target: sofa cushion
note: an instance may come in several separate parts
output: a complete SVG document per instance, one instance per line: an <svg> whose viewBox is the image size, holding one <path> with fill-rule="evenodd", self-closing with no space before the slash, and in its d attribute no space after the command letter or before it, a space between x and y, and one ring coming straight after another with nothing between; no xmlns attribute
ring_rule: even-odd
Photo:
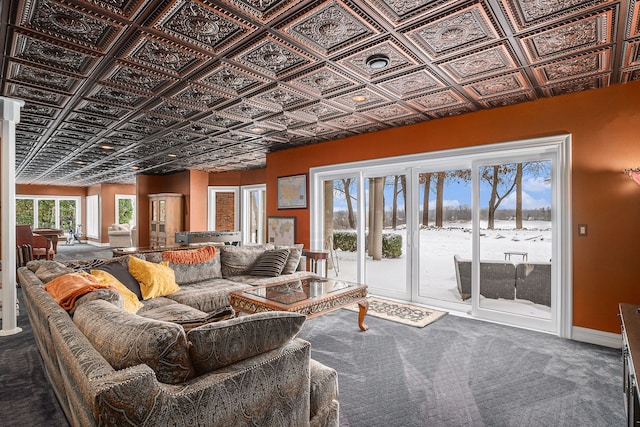
<svg viewBox="0 0 640 427"><path fill-rule="evenodd" d="M34 272L36 276L44 283L46 283L56 278L74 271L70 268L56 261L49 260L44 262L37 264L37 268Z"/></svg>
<svg viewBox="0 0 640 427"><path fill-rule="evenodd" d="M265 250L274 249L274 245L249 246L236 246L226 245L220 248L220 256L222 275L225 278L238 275L245 275L249 273L254 264Z"/></svg>
<svg viewBox="0 0 640 427"><path fill-rule="evenodd" d="M173 300L179 303L187 305L208 313L214 312L220 308L230 306L230 300L229 293L235 291L245 289L250 287L248 284L238 283L224 279L213 279L181 287L179 291L165 297L165 298Z"/></svg>
<svg viewBox="0 0 640 427"><path fill-rule="evenodd" d="M194 370L189 357L186 335L182 327L177 324L142 317L118 308L108 302L99 300L83 304L77 308L73 321L90 342L115 369L122 369L142 364L148 365L156 374L158 381L169 384L180 384L194 377Z"/></svg>
<svg viewBox="0 0 640 427"><path fill-rule="evenodd" d="M277 246L278 249L282 248L286 248L290 250L289 256L281 274L289 274L294 273L297 269L300 262L300 259L302 255L303 244L297 244L292 246Z"/></svg>
<svg viewBox="0 0 640 427"><path fill-rule="evenodd" d="M129 260L129 270L140 284L142 298L146 300L151 298L170 295L180 289L175 280L175 275L172 269L168 267L168 263L164 261L160 263L154 263L131 257Z"/></svg>
<svg viewBox="0 0 640 427"><path fill-rule="evenodd" d="M125 264L125 262L128 266L128 257L127 260L123 262L116 261L103 264L95 267L96 270L103 270L111 275L136 295L139 300L142 300L142 295L140 285L133 275L129 271Z"/></svg>
<svg viewBox="0 0 640 427"><path fill-rule="evenodd" d="M178 303L167 305L143 311L139 315L148 318L176 323L181 325L185 331L213 322L227 319L231 317L235 314L234 310L230 307L223 307L211 313L206 313L191 307Z"/></svg>
<svg viewBox="0 0 640 427"><path fill-rule="evenodd" d="M303 326L306 316L297 313L279 312L264 312L209 324L193 329L187 333L187 338L191 343L190 354L197 373L204 373L214 371L242 360L280 347L295 337Z"/></svg>
<svg viewBox="0 0 640 427"><path fill-rule="evenodd" d="M86 273L69 273L58 277L45 284L44 288L56 301L64 309L68 311L74 309L77 299L86 294L98 289L104 289L109 287L99 283L96 278Z"/></svg>
<svg viewBox="0 0 640 427"><path fill-rule="evenodd" d="M256 276L249 275L235 276L228 278L227 280L239 283L241 283L253 286L259 286L282 282L287 281L292 281L297 279L301 279L317 276L316 274L311 272L305 271L297 271L292 274L278 276L274 277Z"/></svg>
<svg viewBox="0 0 640 427"><path fill-rule="evenodd" d="M338 382L336 370L328 367L311 358L309 367L310 369L310 417L314 417L321 410L330 405L332 401L338 399Z"/></svg>
<svg viewBox="0 0 640 427"><path fill-rule="evenodd" d="M272 250L265 250L259 257L253 265L249 275L274 277L280 275L286 263L290 253L289 249L274 249Z"/></svg>
<svg viewBox="0 0 640 427"><path fill-rule="evenodd" d="M138 311L143 305L139 300L135 293L134 293L112 275L106 271L98 269L96 270L91 270L91 275L95 277L98 281L98 282L109 286L115 289L123 298L123 308L128 311L134 313Z"/></svg>
<svg viewBox="0 0 640 427"><path fill-rule="evenodd" d="M195 283L214 278L221 278L222 276L219 253L211 245L193 250L169 251L162 252L162 259L169 262L169 267L174 271L176 283L179 285Z"/></svg>

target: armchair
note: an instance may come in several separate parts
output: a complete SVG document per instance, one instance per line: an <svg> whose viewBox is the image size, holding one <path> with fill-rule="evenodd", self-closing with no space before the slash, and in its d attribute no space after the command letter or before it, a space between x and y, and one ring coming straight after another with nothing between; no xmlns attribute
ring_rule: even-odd
<svg viewBox="0 0 640 427"><path fill-rule="evenodd" d="M127 224L113 224L108 227L109 247L132 247L132 242L131 237L132 235L130 226Z"/></svg>
<svg viewBox="0 0 640 427"><path fill-rule="evenodd" d="M55 256L55 252L51 240L43 236L34 234L30 225L16 225L16 245L19 249L25 247L32 248L27 252L29 257L36 259L43 259L52 260ZM24 260L25 263L30 260Z"/></svg>

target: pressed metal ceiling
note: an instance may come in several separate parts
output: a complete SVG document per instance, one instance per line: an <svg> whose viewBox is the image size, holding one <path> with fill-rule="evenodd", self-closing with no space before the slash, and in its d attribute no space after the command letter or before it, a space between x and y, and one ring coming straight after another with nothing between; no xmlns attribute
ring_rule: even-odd
<svg viewBox="0 0 640 427"><path fill-rule="evenodd" d="M86 186L101 183L134 183L136 174L166 174L189 169L214 172L264 167L267 152L480 110L603 87L640 79L640 40L639 5L634 1L534 0L371 0L367 1L231 0L212 1L102 0L87 1L25 0L2 2L2 95L26 100L17 129L16 170L18 183Z"/></svg>

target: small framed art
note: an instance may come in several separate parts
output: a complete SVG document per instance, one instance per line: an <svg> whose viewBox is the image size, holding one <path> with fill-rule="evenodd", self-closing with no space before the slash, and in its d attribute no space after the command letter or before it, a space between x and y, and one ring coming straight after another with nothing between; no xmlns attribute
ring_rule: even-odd
<svg viewBox="0 0 640 427"><path fill-rule="evenodd" d="M278 209L284 209L307 208L307 175L305 174L291 176L278 177L277 182Z"/></svg>
<svg viewBox="0 0 640 427"><path fill-rule="evenodd" d="M274 217L272 216L267 218L267 243L270 243L276 246L291 246L295 244L295 225L296 217Z"/></svg>

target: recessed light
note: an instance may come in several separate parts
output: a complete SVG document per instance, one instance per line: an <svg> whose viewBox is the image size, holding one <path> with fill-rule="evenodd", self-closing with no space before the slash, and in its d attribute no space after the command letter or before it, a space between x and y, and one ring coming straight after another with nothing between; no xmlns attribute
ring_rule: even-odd
<svg viewBox="0 0 640 427"><path fill-rule="evenodd" d="M109 145L103 145L100 147L106 150L110 150L114 149L114 147Z"/></svg>
<svg viewBox="0 0 640 427"><path fill-rule="evenodd" d="M390 64L391 60L387 55L381 54L376 54L369 56L366 60L366 66L373 70L378 70L382 69L386 67Z"/></svg>
<svg viewBox="0 0 640 427"><path fill-rule="evenodd" d="M169 156L167 157L171 157L173 158L177 157L177 155L172 153L167 155Z"/></svg>
<svg viewBox="0 0 640 427"><path fill-rule="evenodd" d="M351 99L355 102L363 102L367 100L366 96L362 95L356 95Z"/></svg>
<svg viewBox="0 0 640 427"><path fill-rule="evenodd" d="M131 169L135 170L139 170L141 168L138 166L132 166Z"/></svg>
<svg viewBox="0 0 640 427"><path fill-rule="evenodd" d="M251 131L258 133L260 133L264 132L264 129L260 127L259 127L255 126L257 127L253 127L252 126Z"/></svg>
<svg viewBox="0 0 640 427"><path fill-rule="evenodd" d="M79 160L78 160L74 162L77 164L80 165L86 164L86 162Z"/></svg>

